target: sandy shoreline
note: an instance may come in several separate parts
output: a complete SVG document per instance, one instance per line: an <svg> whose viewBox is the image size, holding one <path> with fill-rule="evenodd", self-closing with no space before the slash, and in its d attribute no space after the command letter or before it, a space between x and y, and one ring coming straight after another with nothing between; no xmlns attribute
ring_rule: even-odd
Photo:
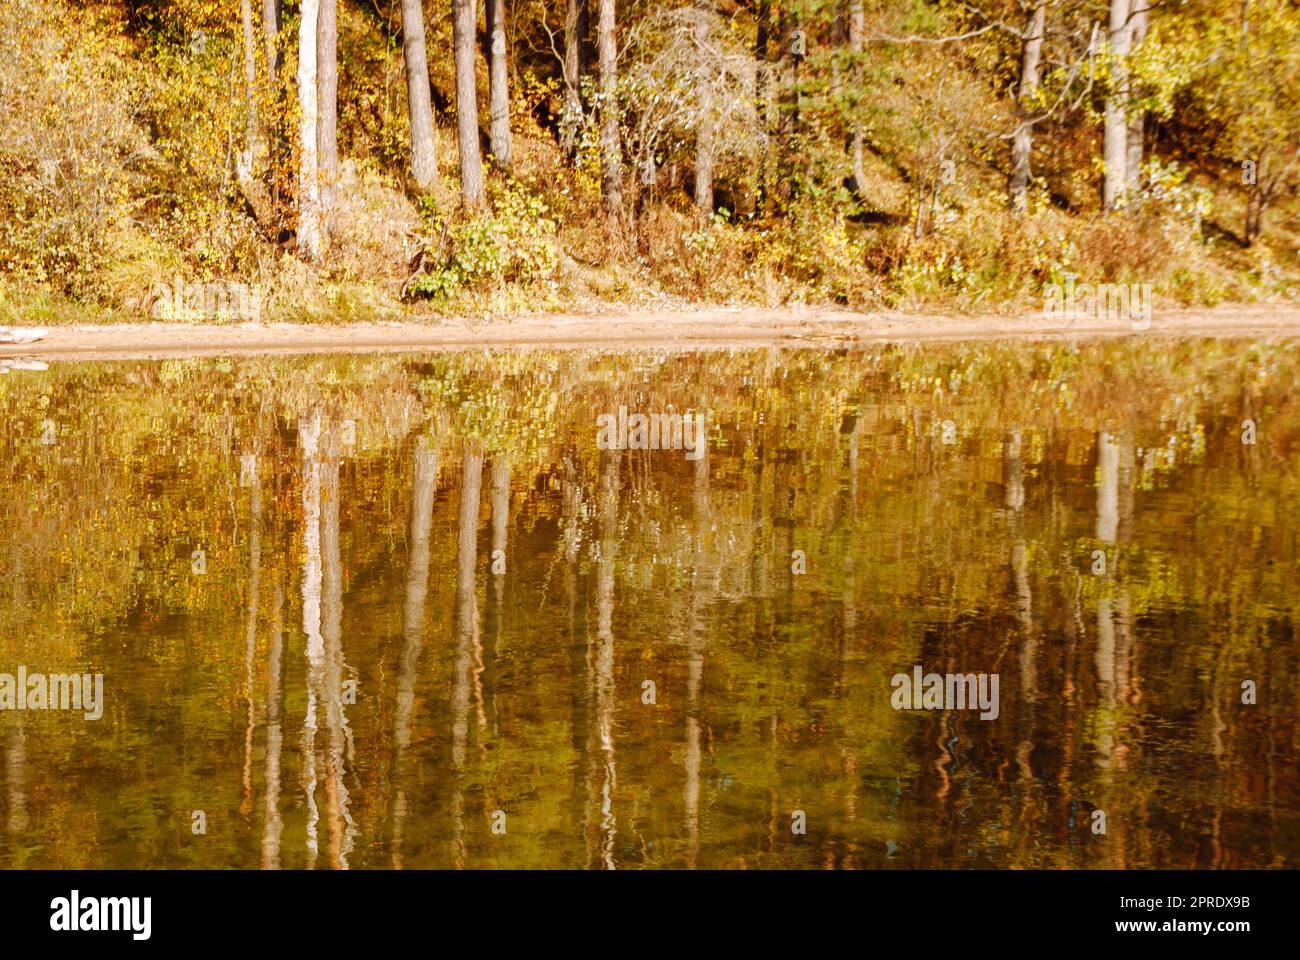
<svg viewBox="0 0 1300 960"><path fill-rule="evenodd" d="M0 346L0 357L28 357L46 360L140 358L212 355L422 351L493 348L658 348L703 349L769 345L802 346L848 345L858 342L915 342L987 339L1054 340L1125 336L1300 337L1300 305L1270 304L1156 312L1149 329L1136 332L1128 322L1076 321L1070 325L1039 313L1019 316L948 316L893 313L855 313L830 309L757 309L745 308L633 310L619 314L540 315L488 321L452 319L431 323L368 323L352 325L151 323L52 327L39 343Z"/></svg>

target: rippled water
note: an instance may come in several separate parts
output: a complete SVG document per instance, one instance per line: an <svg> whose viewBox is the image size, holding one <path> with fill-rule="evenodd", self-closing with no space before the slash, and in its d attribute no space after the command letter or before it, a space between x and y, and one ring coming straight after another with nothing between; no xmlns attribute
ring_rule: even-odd
<svg viewBox="0 0 1300 960"><path fill-rule="evenodd" d="M70 710L0 710L0 864L7 867L1233 867L1296 866L1300 858L1296 639L1300 350L1293 344L1137 339L1089 345L965 344L902 348L715 352L483 352L433 355L52 364L0 376L0 674L103 674L102 718ZM600 450L597 418L619 412L705 414L707 450ZM998 675L997 718L971 710L895 710L893 677L923 673Z"/></svg>

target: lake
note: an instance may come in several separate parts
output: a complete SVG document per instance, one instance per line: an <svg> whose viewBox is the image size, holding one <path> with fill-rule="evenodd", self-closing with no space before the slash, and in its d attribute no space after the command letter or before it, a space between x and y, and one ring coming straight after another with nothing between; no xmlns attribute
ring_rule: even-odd
<svg viewBox="0 0 1300 960"><path fill-rule="evenodd" d="M1300 346L1290 341L1131 338L1108 341L692 351L526 350L57 363L0 375L0 675L0 867L419 868L1295 867L1300 864L1300 644L1295 633L1300 562ZM86 680L79 710L70 703L71 676Z"/></svg>

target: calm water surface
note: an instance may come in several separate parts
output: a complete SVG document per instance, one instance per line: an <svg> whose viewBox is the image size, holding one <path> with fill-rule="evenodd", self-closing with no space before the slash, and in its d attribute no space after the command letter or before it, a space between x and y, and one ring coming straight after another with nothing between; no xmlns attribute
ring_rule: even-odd
<svg viewBox="0 0 1300 960"><path fill-rule="evenodd" d="M1297 596L1300 568L1300 351L1295 344L1138 339L1100 344L987 344L713 353L574 351L65 363L0 375L0 674L103 673L103 718L68 710L0 710L0 866L35 867L1294 867L1300 864ZM926 672L998 674L1000 712L894 710L890 678L919 664ZM598 449L597 417L619 411L705 413L708 451Z"/></svg>

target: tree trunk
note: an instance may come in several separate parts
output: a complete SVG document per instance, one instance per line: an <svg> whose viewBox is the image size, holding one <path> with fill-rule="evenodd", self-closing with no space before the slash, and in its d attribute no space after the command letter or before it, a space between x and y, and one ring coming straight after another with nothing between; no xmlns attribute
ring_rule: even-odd
<svg viewBox="0 0 1300 960"><path fill-rule="evenodd" d="M297 201L298 208L297 245L300 252L310 260L318 260L321 252L317 124L318 109L317 88L317 29L319 14L319 0L302 0L299 36L299 59L297 77L300 113L299 122L299 138L300 156Z"/></svg>
<svg viewBox="0 0 1300 960"><path fill-rule="evenodd" d="M282 11L281 0L262 0L262 23L268 78L273 85L277 82L282 59L279 44L279 34L282 24Z"/></svg>
<svg viewBox="0 0 1300 960"><path fill-rule="evenodd" d="M851 74L856 96L862 96L863 73L861 60L863 51L865 25L864 0L849 0L849 13L848 32L849 48L853 58ZM854 194L861 195L865 185L864 158L864 142L860 123L855 118L850 137L850 155L852 166L851 174Z"/></svg>
<svg viewBox="0 0 1300 960"><path fill-rule="evenodd" d="M564 59L563 63L564 83L564 106L561 121L561 146L571 158L576 151L578 132L581 126L583 112L580 91L580 81L582 60L581 53L582 39L580 29L585 0L567 0L564 34Z"/></svg>
<svg viewBox="0 0 1300 960"><path fill-rule="evenodd" d="M1137 196L1142 186L1142 166L1144 147L1145 112L1134 108L1130 113L1127 131L1126 173L1128 196L1132 198ZM1132 31L1130 47L1135 48L1144 38L1148 29L1150 0L1132 0L1134 7L1131 24Z"/></svg>
<svg viewBox="0 0 1300 960"><path fill-rule="evenodd" d="M271 189L268 204L268 216L273 217L275 209L278 205L281 180L280 173L289 150L286 132L282 126L285 113L282 100L285 91L282 86L280 73L283 60L280 33L282 26L282 0L262 0L262 31L266 62L266 75L272 102L267 131L271 172Z"/></svg>
<svg viewBox="0 0 1300 960"><path fill-rule="evenodd" d="M1128 21L1130 0L1110 0L1109 13L1109 51L1111 55L1111 78L1105 103L1103 156L1104 164L1103 205L1106 210L1115 210L1125 205L1127 180L1128 130L1126 112L1128 95L1127 58L1129 50L1131 27Z"/></svg>
<svg viewBox="0 0 1300 960"><path fill-rule="evenodd" d="M487 30L490 47L489 62L490 112L490 144L493 156L503 169L509 170L511 165L511 138L509 104L507 46L505 4L504 0L487 0Z"/></svg>
<svg viewBox="0 0 1300 960"><path fill-rule="evenodd" d="M322 253L331 232L338 187L339 167L337 136L337 101L338 79L337 42L337 0L320 0L317 55L318 111L317 137L320 186Z"/></svg>
<svg viewBox="0 0 1300 960"><path fill-rule="evenodd" d="M697 133L697 146L694 197L699 217L703 221L707 221L714 211L714 181L716 150L716 132L712 117L706 114L701 117Z"/></svg>
<svg viewBox="0 0 1300 960"><path fill-rule="evenodd" d="M261 151L258 124L256 80L256 33L253 21L252 0L240 0L240 6L243 46L244 85L246 102L245 139L245 149L238 162L238 175L242 183L252 178L255 163Z"/></svg>
<svg viewBox="0 0 1300 960"><path fill-rule="evenodd" d="M407 77L408 110L411 134L411 171L416 184L427 193L437 181L437 169L433 111L428 66L422 0L402 0L403 55Z"/></svg>
<svg viewBox="0 0 1300 960"><path fill-rule="evenodd" d="M617 53L615 33L615 0L599 0L598 44L600 79L600 137L603 197L606 212L615 223L621 224L624 217L622 190L622 168L617 109Z"/></svg>
<svg viewBox="0 0 1300 960"><path fill-rule="evenodd" d="M777 75L781 90L777 114L778 133L775 143L775 187L781 199L788 202L794 194L795 173L793 165L794 143L799 124L800 98L798 90L799 64L793 53L795 35L799 29L798 11L789 3L781 3L779 10L778 35L780 39L780 49L777 61Z"/></svg>
<svg viewBox="0 0 1300 960"><path fill-rule="evenodd" d="M1041 55L1045 23L1046 0L1036 0L1034 8L1030 11L1022 37L1021 73L1017 95L1018 103L1018 120L1012 143L1012 169L1009 188L1009 204L1017 214L1024 214L1028 207L1028 186L1031 179L1031 160L1033 129L1031 118L1036 108L1033 101L1039 86Z"/></svg>
<svg viewBox="0 0 1300 960"><path fill-rule="evenodd" d="M714 178L716 151L716 131L711 80L704 54L709 44L709 25L712 14L712 0L702 0L699 4L701 16L696 25L695 40L698 50L700 69L696 79L698 90L700 109L696 132L696 152L694 197L700 222L707 222L714 209Z"/></svg>
<svg viewBox="0 0 1300 960"><path fill-rule="evenodd" d="M1245 220L1243 234L1243 246L1248 247L1252 246L1260 234L1264 209L1264 196L1259 180L1260 171L1257 165L1256 174L1256 183L1249 186L1245 211Z"/></svg>
<svg viewBox="0 0 1300 960"><path fill-rule="evenodd" d="M763 149L759 164L756 207L760 214L766 211L770 177L770 126L769 122L770 70L768 64L771 29L771 0L759 0L757 7L757 27L755 49L756 70L755 75L755 101L757 120L762 133Z"/></svg>
<svg viewBox="0 0 1300 960"><path fill-rule="evenodd" d="M453 0L453 36L456 83L456 102L458 141L462 202L468 207L475 208L483 206L485 194L479 140L474 48L476 24L476 11L475 0Z"/></svg>

